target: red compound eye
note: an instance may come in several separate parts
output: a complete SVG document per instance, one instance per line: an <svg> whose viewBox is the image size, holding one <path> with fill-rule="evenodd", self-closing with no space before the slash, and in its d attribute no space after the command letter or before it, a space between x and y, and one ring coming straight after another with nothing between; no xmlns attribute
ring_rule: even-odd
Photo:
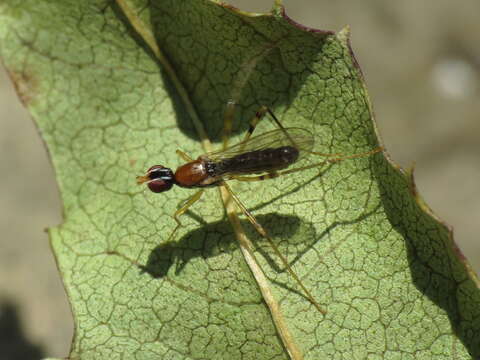
<svg viewBox="0 0 480 360"><path fill-rule="evenodd" d="M171 182L165 181L161 179L157 179L150 181L146 184L150 190L155 193L160 193L168 190L173 186L173 182Z"/></svg>
<svg viewBox="0 0 480 360"><path fill-rule="evenodd" d="M143 183L147 183L148 188L153 192L158 193L166 191L170 189L175 183L174 175L171 169L164 167L160 165L154 165L148 169L146 175L144 176L137 177L137 181L139 184Z"/></svg>

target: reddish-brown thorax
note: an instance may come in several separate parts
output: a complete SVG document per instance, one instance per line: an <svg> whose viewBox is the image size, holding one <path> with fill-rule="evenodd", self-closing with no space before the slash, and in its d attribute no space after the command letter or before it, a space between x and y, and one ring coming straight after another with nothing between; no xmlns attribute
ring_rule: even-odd
<svg viewBox="0 0 480 360"><path fill-rule="evenodd" d="M178 185L184 187L193 187L200 184L204 180L208 177L203 160L196 160L178 167L175 173L175 180Z"/></svg>

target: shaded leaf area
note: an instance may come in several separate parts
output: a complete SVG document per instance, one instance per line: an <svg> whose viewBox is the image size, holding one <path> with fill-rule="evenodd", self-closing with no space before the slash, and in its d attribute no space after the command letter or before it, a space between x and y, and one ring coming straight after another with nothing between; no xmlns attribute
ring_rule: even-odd
<svg viewBox="0 0 480 360"><path fill-rule="evenodd" d="M50 230L52 244L75 316L75 334L70 358L203 359L284 359L288 358L256 285L242 257L216 191L210 189L183 219L184 224L174 242L165 242L175 224L171 216L179 203L192 193L180 188L157 196L135 185L135 177L155 163L175 167L181 163L174 151L179 148L196 158L203 150L179 92L145 40L145 33L151 33L174 69L212 140L220 141L226 102L232 99L237 102L232 141L239 139L259 105L271 106L286 127L304 127L316 135L316 152L354 154L374 149L378 143L361 75L351 52L346 31L338 33L315 31L293 24L278 6L271 15L253 16L205 0L165 1L7 1L0 6L0 32L1 56L25 105L29 108L50 151L64 205L65 223ZM256 240L258 259L267 273L290 330L306 358L466 359L479 355L479 290L454 247L449 230L433 218L417 196L412 183L380 153L370 157L348 160L261 183L231 185L272 235L276 244L328 314L322 318L298 290L269 248L246 223L249 238ZM258 133L272 128L267 121L259 125Z"/></svg>

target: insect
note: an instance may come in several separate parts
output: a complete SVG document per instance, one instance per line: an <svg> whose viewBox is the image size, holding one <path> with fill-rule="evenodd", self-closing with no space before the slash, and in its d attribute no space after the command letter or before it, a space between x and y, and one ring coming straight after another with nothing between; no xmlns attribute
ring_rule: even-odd
<svg viewBox="0 0 480 360"><path fill-rule="evenodd" d="M276 254L280 259L289 273L303 290L309 300L322 314L326 313L317 303L290 266L288 262L278 249L266 231L225 182L233 180L250 182L255 181L261 181L299 172L308 169L322 166L326 163L367 156L379 152L383 148L377 148L368 152L343 157L339 154L325 154L312 151L314 144L314 135L309 131L299 127L285 128L270 109L262 106L250 123L250 127L243 140L237 144L220 151L212 152L201 155L195 160L178 149L177 154L188 163L177 168L175 172L162 165L155 165L149 168L145 175L137 177L137 184L146 184L151 191L157 193L168 191L175 185L185 188L199 188L197 192L180 206L173 217L177 224L167 241L172 240L176 232L182 224L179 219L190 207L200 199L205 189L211 187L224 186L230 194L232 198L261 236L267 239ZM278 129L264 133L255 137L251 137L258 123L268 113ZM296 168L290 167L309 155L318 155L331 158L321 162Z"/></svg>

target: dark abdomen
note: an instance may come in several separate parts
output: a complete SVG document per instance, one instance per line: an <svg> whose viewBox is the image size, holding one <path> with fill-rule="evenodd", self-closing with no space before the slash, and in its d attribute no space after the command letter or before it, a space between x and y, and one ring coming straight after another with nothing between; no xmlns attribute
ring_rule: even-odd
<svg viewBox="0 0 480 360"><path fill-rule="evenodd" d="M291 146L282 146L284 147L262 149L262 150L252 151L237 155L231 158L223 160L215 164L215 168L214 172L218 176L222 175L226 173L233 174L244 174L270 172L286 168L297 160L299 156L299 150Z"/></svg>

